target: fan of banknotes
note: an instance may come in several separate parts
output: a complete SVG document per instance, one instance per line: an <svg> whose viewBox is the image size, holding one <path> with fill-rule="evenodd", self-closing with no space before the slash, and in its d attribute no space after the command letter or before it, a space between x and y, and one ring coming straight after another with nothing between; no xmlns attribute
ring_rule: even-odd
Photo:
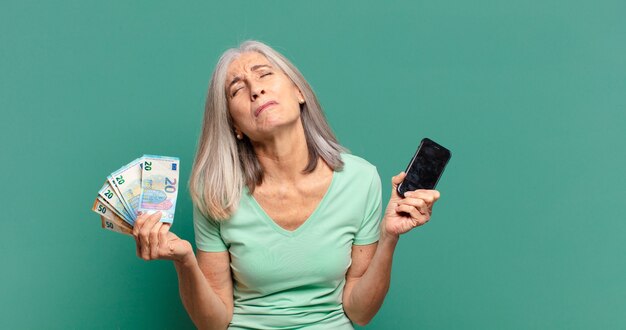
<svg viewBox="0 0 626 330"><path fill-rule="evenodd" d="M144 155L119 169L108 176L93 205L92 210L100 215L102 228L125 234L131 234L138 212L147 213L162 212L161 222L173 223L178 190L179 172L179 159L175 157Z"/></svg>

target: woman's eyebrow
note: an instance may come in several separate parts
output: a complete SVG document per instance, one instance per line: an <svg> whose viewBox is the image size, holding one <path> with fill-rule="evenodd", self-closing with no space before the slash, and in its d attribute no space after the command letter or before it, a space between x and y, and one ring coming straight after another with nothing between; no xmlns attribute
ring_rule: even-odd
<svg viewBox="0 0 626 330"><path fill-rule="evenodd" d="M259 64L251 67L250 71L255 71L261 68L266 68L271 69L273 68L269 65L265 64ZM242 80L242 78L239 74L239 76L235 76L228 85L229 90L232 86L233 85Z"/></svg>
<svg viewBox="0 0 626 330"><path fill-rule="evenodd" d="M233 85L242 80L242 77L240 76L235 76L231 81L228 86L228 88L229 90L232 86Z"/></svg>
<svg viewBox="0 0 626 330"><path fill-rule="evenodd" d="M255 65L251 67L251 71L255 71L259 69L264 67L267 68L271 69L272 67L270 65L264 64L257 64L259 65Z"/></svg>

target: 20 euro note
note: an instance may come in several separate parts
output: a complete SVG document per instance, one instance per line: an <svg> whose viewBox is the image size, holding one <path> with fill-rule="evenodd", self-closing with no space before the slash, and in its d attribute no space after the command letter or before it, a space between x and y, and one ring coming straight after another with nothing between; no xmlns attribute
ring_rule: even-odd
<svg viewBox="0 0 626 330"><path fill-rule="evenodd" d="M137 216L141 194L141 185L142 175L141 166L143 158L138 158L114 172L108 177L108 180L119 195L120 198L128 212L131 218L131 225L134 225L134 222Z"/></svg>
<svg viewBox="0 0 626 330"><path fill-rule="evenodd" d="M107 181L99 191L98 195L104 199L105 203L109 206L116 212L118 216L125 220L127 223L132 224L132 217L128 214L122 201L115 191L111 186L108 181Z"/></svg>
<svg viewBox="0 0 626 330"><path fill-rule="evenodd" d="M178 190L179 172L179 159L175 157L143 155L143 165L141 177L141 196L140 200L139 211L149 213L162 212L161 221L164 222L172 223L174 218Z"/></svg>
<svg viewBox="0 0 626 330"><path fill-rule="evenodd" d="M96 213L100 214L101 218L101 222L102 228L123 234L132 235L132 227L128 224L113 211L110 207L111 206L104 204L100 196L98 196L94 202L92 209Z"/></svg>

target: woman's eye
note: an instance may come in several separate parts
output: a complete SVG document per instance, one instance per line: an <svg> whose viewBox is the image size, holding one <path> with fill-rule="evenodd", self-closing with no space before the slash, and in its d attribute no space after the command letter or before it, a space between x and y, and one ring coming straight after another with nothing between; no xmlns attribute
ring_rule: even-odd
<svg viewBox="0 0 626 330"><path fill-rule="evenodd" d="M238 88L237 88L232 92L231 97L232 97L236 96L237 92L242 88L240 87Z"/></svg>
<svg viewBox="0 0 626 330"><path fill-rule="evenodd" d="M264 77L272 74L272 72L264 72L266 73L262 73L260 76L260 77Z"/></svg>

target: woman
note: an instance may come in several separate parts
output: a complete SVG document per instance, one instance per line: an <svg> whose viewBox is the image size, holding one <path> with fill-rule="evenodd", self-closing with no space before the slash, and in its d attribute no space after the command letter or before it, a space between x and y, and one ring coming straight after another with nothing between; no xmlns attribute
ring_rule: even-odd
<svg viewBox="0 0 626 330"><path fill-rule="evenodd" d="M402 199L394 189L404 179L404 172L392 178L392 195L383 216L381 209L380 179L374 166L364 160L346 153L330 130L313 91L300 73L288 60L266 45L252 40L224 53L213 74L209 88L201 137L190 181L190 189L195 208L194 217L197 251L195 256L191 244L169 231L170 224L159 222L160 214L139 216L133 230L137 245L137 255L146 260L157 259L172 259L178 274L180 293L184 305L196 327L206 329L283 329L287 328L352 329L352 322L362 325L367 324L380 308L389 286L393 252L400 235L427 222L439 193L433 190L420 190L408 193Z"/></svg>

